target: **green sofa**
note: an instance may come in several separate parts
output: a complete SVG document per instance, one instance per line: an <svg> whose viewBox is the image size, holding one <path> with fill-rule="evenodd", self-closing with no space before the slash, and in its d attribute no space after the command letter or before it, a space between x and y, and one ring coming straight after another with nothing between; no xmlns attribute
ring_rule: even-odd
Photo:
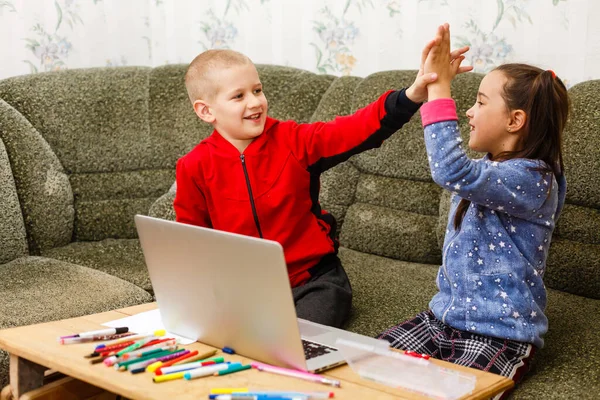
<svg viewBox="0 0 600 400"><path fill-rule="evenodd" d="M138 213L173 219L174 173L175 161L211 132L211 127L200 122L191 109L182 83L186 65L172 65L157 68L127 67L74 70L15 77L0 82L0 329L76 316L152 301L153 295L134 227L133 216ZM321 201L340 221L340 254L354 289L354 306L348 329L372 336L426 308L435 290L435 275L440 262L449 195L432 182L427 163L419 115L378 149L361 154L322 175ZM532 372L513 397L518 399L595 398L600 395L600 343L596 337L600 329L600 171L600 81L588 81L571 88L574 114L565 137L566 170L569 186L566 205L552 245L545 282L549 289L547 314L550 322L545 348L537 354ZM353 112L390 88L408 86L414 79L415 71L393 71L377 73L364 78L320 75L292 68L262 65L258 67L273 117L303 122L326 120ZM455 80L454 89L464 132L468 132L464 112L473 103L481 75L468 73ZM7 383L7 355L0 352L0 388Z"/></svg>

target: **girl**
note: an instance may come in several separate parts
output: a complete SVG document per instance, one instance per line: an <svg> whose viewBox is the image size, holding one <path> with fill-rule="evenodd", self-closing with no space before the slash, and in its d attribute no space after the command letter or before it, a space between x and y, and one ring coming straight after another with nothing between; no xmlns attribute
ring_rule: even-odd
<svg viewBox="0 0 600 400"><path fill-rule="evenodd" d="M454 101L450 97L450 85L464 57L451 64L447 56L450 46L448 24L439 27L437 42L427 57L425 73L437 73L437 81L428 85L428 103L420 108L432 178L442 187L453 192L452 201L443 250L443 263L437 275L438 292L429 303L429 310L379 335L394 347L424 353L436 358L506 376L518 382L527 370L535 349L542 347L548 323L545 315L546 291L542 280L553 230L564 202L566 186L561 149L562 133L568 116L569 102L566 88L553 72L522 64L504 64L485 76L480 85L476 103L466 114L471 128L469 148L487 154L480 160L470 160L462 149Z"/></svg>

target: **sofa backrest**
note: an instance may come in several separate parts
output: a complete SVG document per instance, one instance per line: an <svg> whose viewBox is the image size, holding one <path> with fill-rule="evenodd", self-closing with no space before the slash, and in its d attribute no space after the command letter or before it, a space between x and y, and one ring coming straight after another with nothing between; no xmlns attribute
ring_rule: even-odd
<svg viewBox="0 0 600 400"><path fill-rule="evenodd" d="M27 255L28 251L26 237L26 233L14 180L10 163L3 141L0 138L0 214L2 217L0 219L0 265L13 260L21 256Z"/></svg>
<svg viewBox="0 0 600 400"><path fill-rule="evenodd" d="M18 111L9 104L0 98L0 136L6 148L8 154L26 228L30 251L37 254L42 249L64 245L71 242L73 222L73 197L67 177L55 154L36 128Z"/></svg>
<svg viewBox="0 0 600 400"><path fill-rule="evenodd" d="M341 245L358 251L390 257L401 260L424 263L441 263L441 252L437 237L441 189L431 180L424 144L420 117L418 113L406 125L383 144L380 149L368 151L353 157L346 163L332 169L322 176L322 206L331 211L341 223L340 238ZM324 96L319 108L313 117L314 120L328 120L339 114L348 114L370 103L388 89L410 86L416 75L416 71L390 71L371 75L365 78L343 78L336 81ZM461 117L461 123L465 124L464 112L475 98L481 75L469 74L458 78L454 86L453 94L457 100Z"/></svg>
<svg viewBox="0 0 600 400"><path fill-rule="evenodd" d="M547 286L583 296L600 299L600 94L600 80L582 82L569 90L572 106L572 114L564 134L564 157L567 186L566 204L557 224L549 255L545 280Z"/></svg>
<svg viewBox="0 0 600 400"><path fill-rule="evenodd" d="M149 68L104 68L53 72L11 78L0 82L0 97L18 112L24 122L33 128L15 140L21 142L21 151L10 151L16 178L20 172L16 165L33 171L31 194L26 197L22 196L17 177L17 185L24 210L32 250L50 248L69 243L73 237L78 240L96 240L108 237L131 237L133 227L123 223L123 219L138 211L145 211L151 202L147 194L167 190L169 183L156 190L161 175L173 175L161 171L152 163L151 139L148 134L148 80ZM44 174L49 168L64 171L61 190L69 193L70 199L65 199L65 204L47 204L43 186ZM64 233L61 241L51 240L52 231L41 232L47 218L41 213L28 210L38 208L52 216L58 213L65 214L70 205L70 223L64 219L61 229ZM25 147L25 142L34 140L44 151L43 159L33 164L26 157L40 156Z"/></svg>
<svg viewBox="0 0 600 400"><path fill-rule="evenodd" d="M151 204L173 184L175 161L211 132L211 127L199 121L192 110L182 84L186 65L172 65L157 68L135 67L101 68L52 72L0 80L0 134L11 162L2 171L12 170L31 252L64 245L73 240L136 237L133 214L147 212ZM442 242L447 218L448 195L432 182L426 159L419 114L378 149L361 154L323 174L321 196L322 206L333 213L341 224L340 239L342 245L360 251L413 262L440 263ZM600 156L597 133L600 128L600 81L588 81L572 87L573 115L565 133L565 161L568 184L567 203L557 226L548 261L547 286L590 297L600 298ZM416 71L393 71L377 73L364 78L319 75L294 68L260 65L258 69L269 101L271 117L302 122L333 119L336 115L347 115L374 100L387 89L408 86L414 78ZM453 95L457 102L463 139L469 135L464 112L472 105L482 75L470 73L458 77L453 85ZM10 255L24 252L16 216L17 231L9 233L16 246ZM14 198L9 185L3 188L2 207L14 208Z"/></svg>
<svg viewBox="0 0 600 400"><path fill-rule="evenodd" d="M170 65L156 68L136 67L99 68L62 71L9 78L0 82L0 109L4 110L1 137L6 141L25 218L30 248L34 252L67 244L72 240L81 241L137 237L133 217L137 213L147 213L153 202L168 190L174 181L176 160L188 151L211 132L212 128L196 118L182 84L187 65ZM277 118L308 121L323 94L334 78L292 68L271 66L257 66L271 105L271 114Z"/></svg>

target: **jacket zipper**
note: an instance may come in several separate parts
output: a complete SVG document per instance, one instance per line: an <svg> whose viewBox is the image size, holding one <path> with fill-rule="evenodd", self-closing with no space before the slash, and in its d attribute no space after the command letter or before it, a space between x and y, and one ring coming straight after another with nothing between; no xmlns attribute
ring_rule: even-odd
<svg viewBox="0 0 600 400"><path fill-rule="evenodd" d="M240 157L245 178L249 195L251 207L254 219L258 232L260 238L263 238L263 236L258 217L255 205L253 196L250 182L249 177L246 166L245 159L245 155L241 153Z"/></svg>
<svg viewBox="0 0 600 400"><path fill-rule="evenodd" d="M443 259L443 268L445 276L448 281L450 286L451 296L451 301L450 303L444 312L442 316L442 322L445 323L445 320L446 316L454 302L453 288L451 280L447 270L446 261L447 257L447 253L449 249L452 245L453 243L452 241L457 234L457 232L456 231L454 235L452 238L449 242L444 252Z"/></svg>

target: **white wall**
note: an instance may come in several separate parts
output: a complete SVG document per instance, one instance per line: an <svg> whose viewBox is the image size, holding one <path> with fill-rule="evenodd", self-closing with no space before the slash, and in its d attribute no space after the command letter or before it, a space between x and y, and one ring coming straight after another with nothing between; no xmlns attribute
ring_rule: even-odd
<svg viewBox="0 0 600 400"><path fill-rule="evenodd" d="M256 62L294 66L321 73L363 75L387 69L412 69L417 67L421 48L433 35L438 24L449 21L454 45L470 44L472 48L468 60L482 73L503 62L521 61L552 69L570 85L584 80L600 78L600 23L600 1L594 0L54 0L0 0L0 78L55 69L119 65L143 65L154 66L171 63L187 63L206 48L228 47L244 52Z"/></svg>

